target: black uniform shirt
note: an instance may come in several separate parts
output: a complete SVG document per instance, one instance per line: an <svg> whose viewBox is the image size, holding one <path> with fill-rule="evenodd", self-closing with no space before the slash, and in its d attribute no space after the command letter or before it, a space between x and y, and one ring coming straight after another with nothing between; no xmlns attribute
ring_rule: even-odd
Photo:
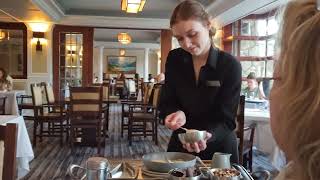
<svg viewBox="0 0 320 180"><path fill-rule="evenodd" d="M186 115L186 123L184 127L201 130L206 130L209 132L213 133L214 139L221 139L236 128L235 117L237 109L241 87L241 65L234 57L229 54L219 50L217 48L211 47L206 64L201 67L198 82L196 83L194 68L191 54L181 48L170 51L166 63L165 84L161 101L162 114L165 116L178 110L182 110Z"/></svg>

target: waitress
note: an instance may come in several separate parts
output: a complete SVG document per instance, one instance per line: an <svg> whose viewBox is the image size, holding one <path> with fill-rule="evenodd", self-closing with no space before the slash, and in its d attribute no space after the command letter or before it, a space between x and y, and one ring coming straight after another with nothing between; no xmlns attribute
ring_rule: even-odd
<svg viewBox="0 0 320 180"><path fill-rule="evenodd" d="M216 33L212 30L209 16L202 5L196 1L190 0L186 0L179 4L174 10L170 21L170 25L173 35L178 41L181 47L170 51L166 62L165 83L161 100L161 110L165 118L165 125L173 131L168 147L168 151L181 152L188 152L198 156L202 159L211 159L214 152L232 153L231 160L234 164L238 162L238 151L236 137L234 130L236 126L235 119L241 87L241 65L233 56L216 48L213 43L211 37ZM178 134L184 131L178 128L183 127L190 129L207 130L206 139L192 144L187 143L182 145L178 138Z"/></svg>

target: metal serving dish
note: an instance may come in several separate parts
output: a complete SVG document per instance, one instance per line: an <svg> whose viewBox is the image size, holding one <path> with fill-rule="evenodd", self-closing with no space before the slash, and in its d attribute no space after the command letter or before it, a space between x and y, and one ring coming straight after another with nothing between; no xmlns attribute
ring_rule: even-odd
<svg viewBox="0 0 320 180"><path fill-rule="evenodd" d="M196 158L194 155L185 153L177 152L161 152L157 153L152 153L144 155L142 158L144 166L149 170L157 172L162 172L166 173L175 168L184 169L189 167L193 167L196 163Z"/></svg>

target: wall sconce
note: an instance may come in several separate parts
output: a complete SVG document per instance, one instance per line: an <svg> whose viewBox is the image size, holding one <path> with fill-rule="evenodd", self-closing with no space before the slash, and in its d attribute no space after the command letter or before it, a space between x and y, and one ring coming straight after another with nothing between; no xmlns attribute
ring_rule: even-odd
<svg viewBox="0 0 320 180"><path fill-rule="evenodd" d="M33 38L38 38L36 46L36 51L42 51L42 46L40 42L40 38L44 38L44 32L33 32Z"/></svg>
<svg viewBox="0 0 320 180"><path fill-rule="evenodd" d="M67 53L69 55L75 55L76 51L72 50L68 50Z"/></svg>
<svg viewBox="0 0 320 180"><path fill-rule="evenodd" d="M3 40L5 37L5 32L0 29L0 40Z"/></svg>
<svg viewBox="0 0 320 180"><path fill-rule="evenodd" d="M122 10L127 12L128 13L137 13L141 11L142 11L143 8L146 2L146 0L122 0L121 3L121 8Z"/></svg>
<svg viewBox="0 0 320 180"><path fill-rule="evenodd" d="M120 49L119 52L120 56L125 56L125 49Z"/></svg>

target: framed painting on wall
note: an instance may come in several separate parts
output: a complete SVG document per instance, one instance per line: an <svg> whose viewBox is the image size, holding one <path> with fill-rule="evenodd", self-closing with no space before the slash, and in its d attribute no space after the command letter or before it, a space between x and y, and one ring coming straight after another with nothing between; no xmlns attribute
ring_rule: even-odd
<svg viewBox="0 0 320 180"><path fill-rule="evenodd" d="M134 56L107 56L107 72L110 73L122 73L120 72L127 73L136 73L136 62L137 58Z"/></svg>

